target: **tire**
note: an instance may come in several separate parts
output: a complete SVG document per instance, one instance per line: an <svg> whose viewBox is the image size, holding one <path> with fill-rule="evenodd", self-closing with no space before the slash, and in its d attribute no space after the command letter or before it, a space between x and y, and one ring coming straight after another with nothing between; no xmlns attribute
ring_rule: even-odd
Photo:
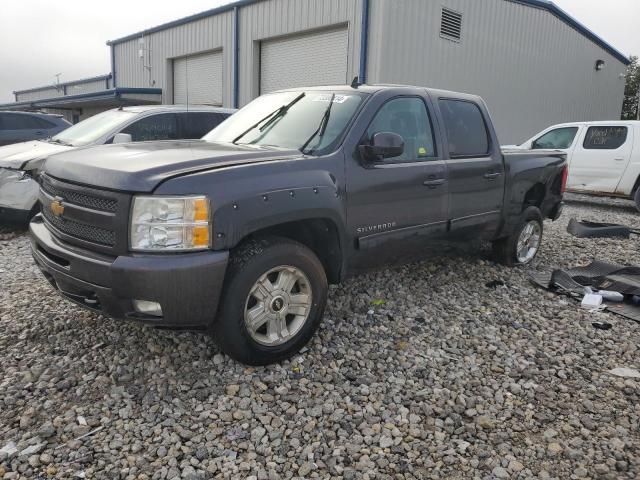
<svg viewBox="0 0 640 480"><path fill-rule="evenodd" d="M640 188L639 186L636 190L634 198L635 204L638 211L640 212Z"/></svg>
<svg viewBox="0 0 640 480"><path fill-rule="evenodd" d="M239 362L250 365L265 365L281 361L290 357L300 350L310 339L317 329L322 317L326 304L328 284L324 268L315 254L302 244L288 239L276 237L264 237L250 240L231 253L217 318L212 322L211 331L214 339L222 351ZM253 321L256 328L248 326Z"/></svg>
<svg viewBox="0 0 640 480"><path fill-rule="evenodd" d="M495 259L500 263L511 266L525 265L531 263L537 254L541 244L543 232L543 220L540 210L536 207L531 206L525 209L520 216L517 226L511 235L507 237L499 239L493 242L493 251ZM527 231L537 236L537 240L532 236L529 237L532 242L529 246L529 251L524 255L524 251L518 252L518 244L522 235L528 235ZM530 229L534 229L532 233Z"/></svg>

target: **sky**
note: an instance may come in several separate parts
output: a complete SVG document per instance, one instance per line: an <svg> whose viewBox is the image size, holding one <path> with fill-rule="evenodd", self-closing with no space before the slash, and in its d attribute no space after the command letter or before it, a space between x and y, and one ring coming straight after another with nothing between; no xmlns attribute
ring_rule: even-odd
<svg viewBox="0 0 640 480"><path fill-rule="evenodd" d="M108 73L110 69L109 49L105 42L157 25L228 3L230 0L187 0L164 2L153 0L110 0L106 3L93 0L0 0L0 103L14 101L12 91L53 84L59 72L61 82ZM554 2L626 55L640 55L640 0L554 0Z"/></svg>

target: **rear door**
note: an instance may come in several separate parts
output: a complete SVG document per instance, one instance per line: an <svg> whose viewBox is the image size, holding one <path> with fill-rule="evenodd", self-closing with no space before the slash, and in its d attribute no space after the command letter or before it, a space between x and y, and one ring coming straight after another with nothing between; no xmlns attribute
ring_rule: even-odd
<svg viewBox="0 0 640 480"><path fill-rule="evenodd" d="M363 159L357 147L353 150L353 158L347 161L347 208L348 228L355 238L357 251L353 267L373 267L404 255L409 256L428 246L425 237L443 233L446 229L447 201L447 176L446 167L441 155L428 98L421 95L384 97L385 93L374 100L362 115L372 119L362 133L358 132L361 144L369 144L373 135L382 132L396 133L404 139L405 144L404 153L398 157L382 159L376 162Z"/></svg>
<svg viewBox="0 0 640 480"><path fill-rule="evenodd" d="M447 140L448 154L446 161L449 178L449 218L451 222L451 233L455 236L469 234L475 236L483 233L490 236L499 226L503 201L505 179L504 164L500 148L492 139L487 114L483 107L474 101L462 99L438 98L438 104Z"/></svg>
<svg viewBox="0 0 640 480"><path fill-rule="evenodd" d="M634 133L631 124L611 124L603 123L599 124L586 126L584 131L570 158L567 187L579 191L609 193L615 192L617 186L630 160L634 138Z"/></svg>

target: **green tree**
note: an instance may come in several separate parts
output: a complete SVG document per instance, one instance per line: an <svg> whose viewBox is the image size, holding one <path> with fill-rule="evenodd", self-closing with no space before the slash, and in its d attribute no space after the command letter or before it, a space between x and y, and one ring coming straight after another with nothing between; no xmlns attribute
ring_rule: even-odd
<svg viewBox="0 0 640 480"><path fill-rule="evenodd" d="M634 120L639 118L640 100L640 64L637 56L632 56L630 64L627 69L625 89L621 120Z"/></svg>

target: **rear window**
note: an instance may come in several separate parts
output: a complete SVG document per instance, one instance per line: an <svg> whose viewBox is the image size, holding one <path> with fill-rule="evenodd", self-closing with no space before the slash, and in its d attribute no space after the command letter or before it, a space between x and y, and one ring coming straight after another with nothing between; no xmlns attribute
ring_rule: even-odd
<svg viewBox="0 0 640 480"><path fill-rule="evenodd" d="M486 156L489 152L489 147L490 143L485 122L481 111L475 103L467 101L460 100L440 99L439 104L443 117L448 140L450 156L453 158L458 157L473 157Z"/></svg>
<svg viewBox="0 0 640 480"><path fill-rule="evenodd" d="M621 126L591 126L587 131L583 144L584 149L590 149L611 150L616 149L623 145L626 141L628 132L627 127Z"/></svg>
<svg viewBox="0 0 640 480"><path fill-rule="evenodd" d="M4 113L2 117L1 125L4 130L27 130L48 129L56 126L50 122L32 115L22 114Z"/></svg>

